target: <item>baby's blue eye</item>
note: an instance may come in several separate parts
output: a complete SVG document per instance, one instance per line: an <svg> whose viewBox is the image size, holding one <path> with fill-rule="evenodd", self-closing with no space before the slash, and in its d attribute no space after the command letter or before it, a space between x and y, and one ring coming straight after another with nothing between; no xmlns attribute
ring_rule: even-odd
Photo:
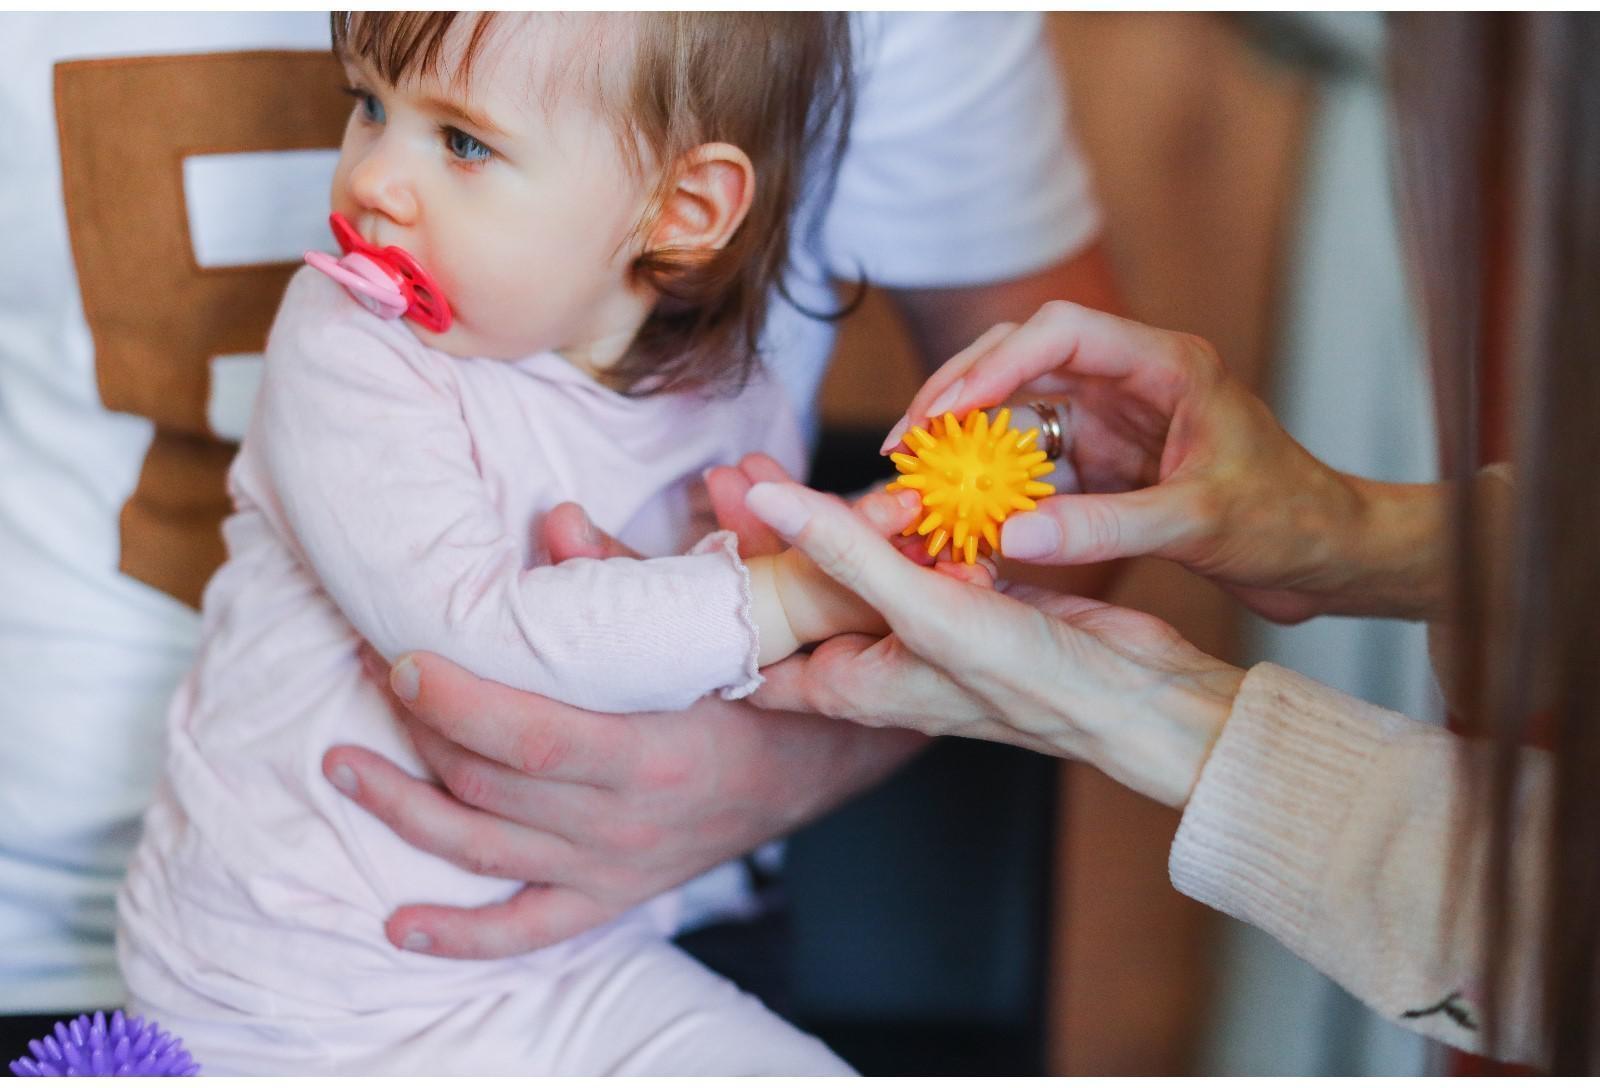
<svg viewBox="0 0 1600 1088"><path fill-rule="evenodd" d="M383 105L374 94L354 86L345 86L344 92L356 100L358 112L363 120L370 123L382 124L387 120Z"/></svg>
<svg viewBox="0 0 1600 1088"><path fill-rule="evenodd" d="M457 158L467 162L485 162L493 156L493 150L471 135L459 129L451 127L445 129L446 145L451 154Z"/></svg>

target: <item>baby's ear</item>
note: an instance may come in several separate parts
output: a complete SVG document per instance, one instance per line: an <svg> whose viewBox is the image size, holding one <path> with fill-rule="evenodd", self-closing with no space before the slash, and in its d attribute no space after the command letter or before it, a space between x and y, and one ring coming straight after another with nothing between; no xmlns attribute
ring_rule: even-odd
<svg viewBox="0 0 1600 1088"><path fill-rule="evenodd" d="M693 148L677 161L673 183L665 196L647 240L647 251L667 250L714 251L724 247L747 215L754 195L754 167L745 152L728 143L706 143Z"/></svg>

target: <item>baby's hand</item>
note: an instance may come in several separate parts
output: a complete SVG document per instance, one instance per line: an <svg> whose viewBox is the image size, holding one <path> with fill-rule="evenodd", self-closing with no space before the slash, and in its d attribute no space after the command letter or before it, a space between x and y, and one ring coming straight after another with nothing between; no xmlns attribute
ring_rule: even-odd
<svg viewBox="0 0 1600 1088"><path fill-rule="evenodd" d="M880 616L857 596L829 578L805 554L791 548L776 555L747 559L751 577L753 618L759 633L758 661L761 667L789 656L802 646L844 633L887 634L889 630ZM906 492L891 494L876 492L859 499L855 509L887 536L898 532L917 514L918 506L914 495Z"/></svg>
<svg viewBox="0 0 1600 1088"><path fill-rule="evenodd" d="M792 549L777 554L748 559L752 594L752 617L759 633L758 664L762 667L790 656L804 645L846 632L888 633L882 619L856 596L827 577L804 554Z"/></svg>
<svg viewBox="0 0 1600 1088"><path fill-rule="evenodd" d="M777 592L793 632L802 645L845 633L887 635L891 631L880 615L860 598L824 574L808 556L796 549L790 549L773 557ZM929 561L919 539L902 552L922 566L932 566L936 573L985 589L996 589L997 573L995 560L982 556L973 564L948 559Z"/></svg>
<svg viewBox="0 0 1600 1088"><path fill-rule="evenodd" d="M773 578L778 598L798 647L844 633L887 634L889 629L880 615L858 596L831 579L804 553L791 548L773 557ZM763 658L768 648L763 645Z"/></svg>
<svg viewBox="0 0 1600 1088"><path fill-rule="evenodd" d="M752 612L760 637L758 660L762 667L787 657L803 646L846 633L885 635L891 633L883 618L862 599L827 576L808 556L794 548L776 554L748 559L753 595ZM929 558L920 540L897 535L921 510L911 492L886 493L878 490L856 501L856 510L894 542L907 559L953 579L988 589L995 588L997 572L994 560L983 556L976 564Z"/></svg>

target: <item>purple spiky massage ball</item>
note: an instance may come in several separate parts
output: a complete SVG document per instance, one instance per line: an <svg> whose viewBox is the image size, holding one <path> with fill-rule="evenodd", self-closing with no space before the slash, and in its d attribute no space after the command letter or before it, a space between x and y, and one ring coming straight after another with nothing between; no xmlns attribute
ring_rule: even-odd
<svg viewBox="0 0 1600 1088"><path fill-rule="evenodd" d="M28 1043L32 1057L22 1057L10 1063L11 1072L17 1076L194 1076L200 1069L177 1038L161 1030L154 1021L146 1023L141 1017L126 1017L119 1009L108 1020L103 1011L80 1016L69 1022L57 1022L52 1035Z"/></svg>

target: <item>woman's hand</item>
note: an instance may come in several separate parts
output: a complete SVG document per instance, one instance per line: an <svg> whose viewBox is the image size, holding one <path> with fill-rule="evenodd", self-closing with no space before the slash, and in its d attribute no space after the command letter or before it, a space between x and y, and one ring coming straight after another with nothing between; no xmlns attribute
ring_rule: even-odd
<svg viewBox="0 0 1600 1088"><path fill-rule="evenodd" d="M1010 558L1043 563L1082 563L1145 554L1171 559L1217 581L1266 618L1293 622L1326 612L1433 618L1444 596L1444 500L1435 487L1384 484L1339 473L1318 461L1285 432L1265 405L1231 377L1210 345L1197 337L1163 331L1064 302L1049 303L1022 326L999 326L939 369L917 395L885 446L898 443L909 421L1003 403L1021 390L1065 398L1065 449L1085 493L1042 500L1038 512L1013 516L1002 529L1002 553Z"/></svg>
<svg viewBox="0 0 1600 1088"><path fill-rule="evenodd" d="M1193 649L1166 623L1140 613L1031 588L999 593L965 579L952 578L910 562L884 540L882 531L836 500L793 484L762 483L749 491L748 506L830 575L882 613L895 633L885 638L844 635L764 670L766 681L751 700L768 709L807 710L867 724L994 740L1089 761L1128 786L1175 807L1185 803L1244 673Z"/></svg>

